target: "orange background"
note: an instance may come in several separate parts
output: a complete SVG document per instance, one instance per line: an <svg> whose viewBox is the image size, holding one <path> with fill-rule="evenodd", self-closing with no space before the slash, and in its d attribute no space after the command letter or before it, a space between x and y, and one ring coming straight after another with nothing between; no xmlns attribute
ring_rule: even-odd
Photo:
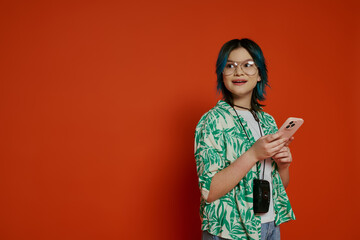
<svg viewBox="0 0 360 240"><path fill-rule="evenodd" d="M247 37L256 41L262 47L268 64L270 85L265 110L274 116L279 126L289 116L302 117L305 121L291 146L294 161L291 168L291 181L287 190L298 220L282 225L282 239L349 239L357 236L359 168L359 70L359 1L177 1L155 1L0 1L0 128L1 132L0 159L0 239L200 239L199 196L193 148L194 129L201 116L214 105L220 97L216 92L215 63L220 46L230 39Z"/></svg>

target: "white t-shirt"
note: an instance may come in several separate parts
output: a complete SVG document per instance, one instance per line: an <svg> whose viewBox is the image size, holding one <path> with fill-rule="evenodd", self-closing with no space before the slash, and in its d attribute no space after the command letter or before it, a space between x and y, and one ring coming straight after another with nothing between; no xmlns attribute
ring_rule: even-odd
<svg viewBox="0 0 360 240"><path fill-rule="evenodd" d="M255 215L260 216L261 216L261 223L265 223L274 221L275 217L273 204L272 189L272 175L271 177L272 169L272 160L269 158L267 159L260 162L260 176L259 174L260 179L262 179L264 166L264 162L265 160L265 170L264 179L270 182L270 192L271 194L269 210L267 213L260 213ZM259 126L251 112L247 110L236 110L239 115L244 118L254 137L255 141L259 139L261 136L259 130ZM264 135L262 130L260 127L261 131L261 134Z"/></svg>

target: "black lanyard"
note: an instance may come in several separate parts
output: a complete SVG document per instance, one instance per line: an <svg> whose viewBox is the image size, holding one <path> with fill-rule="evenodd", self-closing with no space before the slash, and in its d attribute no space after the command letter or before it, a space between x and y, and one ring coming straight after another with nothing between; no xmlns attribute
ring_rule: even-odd
<svg viewBox="0 0 360 240"><path fill-rule="evenodd" d="M260 125L260 121L255 111L247 108L236 105L233 105L232 107L235 112L240 123L242 128L246 135L248 140L250 141L248 142L251 142L249 137L246 131L238 114L234 107L234 106L248 110L253 116L255 120L258 124L260 134L261 138L263 136L262 133ZM265 169L265 159L264 161L263 170L263 174L262 179L264 179ZM259 170L258 168L257 170Z"/></svg>

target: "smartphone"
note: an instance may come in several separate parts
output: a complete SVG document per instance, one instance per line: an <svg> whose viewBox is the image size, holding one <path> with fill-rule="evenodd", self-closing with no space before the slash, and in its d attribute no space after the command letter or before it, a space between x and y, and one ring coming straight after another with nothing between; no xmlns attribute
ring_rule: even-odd
<svg viewBox="0 0 360 240"><path fill-rule="evenodd" d="M304 120L300 118L290 117L289 117L280 128L278 131L281 135L282 138L287 138L287 139L291 138L294 134L300 127L304 122Z"/></svg>

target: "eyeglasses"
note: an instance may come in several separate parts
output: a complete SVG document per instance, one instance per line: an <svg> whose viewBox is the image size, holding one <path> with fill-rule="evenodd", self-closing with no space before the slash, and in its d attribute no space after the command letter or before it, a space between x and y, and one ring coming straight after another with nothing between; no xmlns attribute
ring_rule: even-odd
<svg viewBox="0 0 360 240"><path fill-rule="evenodd" d="M228 62L225 66L225 67L223 71L223 75L225 75L225 76L234 74L234 73L238 66L240 66L241 70L247 75L251 76L256 74L258 70L256 64L255 66L255 62L252 60L247 60L243 62Z"/></svg>

